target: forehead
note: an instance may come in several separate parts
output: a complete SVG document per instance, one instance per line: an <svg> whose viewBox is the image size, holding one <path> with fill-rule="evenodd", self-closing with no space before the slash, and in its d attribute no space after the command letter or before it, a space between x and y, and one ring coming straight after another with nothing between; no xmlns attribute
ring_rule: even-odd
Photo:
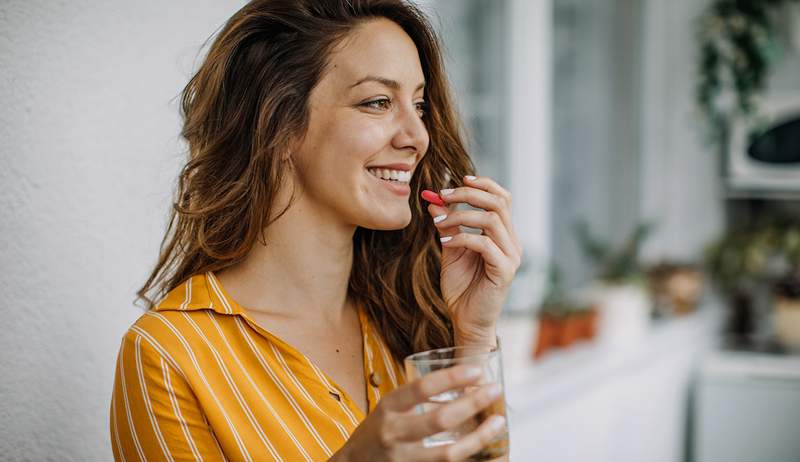
<svg viewBox="0 0 800 462"><path fill-rule="evenodd" d="M382 18L369 21L355 28L333 51L330 56L326 75L319 84L326 83L341 90L346 90L360 79L369 75L382 77L398 81L404 90L413 91L419 83L425 81L416 46L412 40L398 24Z"/></svg>

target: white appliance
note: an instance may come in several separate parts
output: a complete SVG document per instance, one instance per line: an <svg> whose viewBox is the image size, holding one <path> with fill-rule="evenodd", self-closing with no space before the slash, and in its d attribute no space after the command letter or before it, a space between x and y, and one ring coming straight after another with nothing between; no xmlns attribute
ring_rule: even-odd
<svg viewBox="0 0 800 462"><path fill-rule="evenodd" d="M790 153L797 161L793 163L769 163L753 159L748 153L750 146L749 138L753 127L741 119L737 119L732 123L726 169L727 176L726 180L728 188L733 192L751 191L800 193L800 148ZM774 126L792 120L800 119L800 94L794 92L784 94L778 93L769 95L760 105L760 113L764 118L768 126Z"/></svg>
<svg viewBox="0 0 800 462"><path fill-rule="evenodd" d="M693 462L800 462L800 356L775 355L735 352L717 352L702 361L695 392L693 430Z"/></svg>

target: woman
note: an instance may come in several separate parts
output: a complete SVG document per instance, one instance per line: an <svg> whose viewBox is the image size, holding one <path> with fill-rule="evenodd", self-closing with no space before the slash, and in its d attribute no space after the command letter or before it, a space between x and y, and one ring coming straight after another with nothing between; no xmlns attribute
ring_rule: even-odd
<svg viewBox="0 0 800 462"><path fill-rule="evenodd" d="M139 294L149 310L125 334L119 354L111 408L111 439L116 460L434 461L466 459L505 427L501 419L491 419L452 445L424 448L422 438L456 426L497 399L497 390L487 386L424 415L414 415L413 406L443 391L475 383L474 371L458 366L405 384L401 358L414 352L457 344L494 344L496 320L522 255L511 223L510 194L489 178L466 176L475 170L464 148L448 93L438 42L422 13L402 0L255 0L232 16L215 40L203 64L184 90L182 108L190 158L181 174L176 203L158 263ZM429 199L441 205L420 201L422 190L448 187ZM460 225L482 229L482 235L460 232ZM455 210L457 203L471 204L476 210Z"/></svg>

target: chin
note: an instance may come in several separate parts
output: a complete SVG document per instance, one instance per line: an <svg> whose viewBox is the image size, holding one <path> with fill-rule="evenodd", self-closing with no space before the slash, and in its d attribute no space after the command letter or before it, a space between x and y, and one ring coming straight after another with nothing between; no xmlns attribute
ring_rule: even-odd
<svg viewBox="0 0 800 462"><path fill-rule="evenodd" d="M410 224L411 218L410 210L406 207L405 213L396 213L391 215L387 214L381 217L374 217L362 226L369 229L385 231L398 230L406 228Z"/></svg>

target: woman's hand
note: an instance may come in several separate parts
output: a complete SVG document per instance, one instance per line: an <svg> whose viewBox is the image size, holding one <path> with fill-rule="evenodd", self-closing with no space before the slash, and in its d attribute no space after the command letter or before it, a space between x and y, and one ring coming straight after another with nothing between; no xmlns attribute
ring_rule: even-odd
<svg viewBox="0 0 800 462"><path fill-rule="evenodd" d="M467 176L463 187L442 190L439 195L446 205L429 204L428 209L440 234L442 242L441 289L452 319L457 343L494 343L496 321L522 257L522 248L512 226L511 213L511 194L488 177L473 177ZM466 203L481 210L454 210L451 204ZM482 229L480 235L461 232L460 225Z"/></svg>
<svg viewBox="0 0 800 462"><path fill-rule="evenodd" d="M383 397L377 406L355 430L347 442L332 458L331 462L383 461L428 462L442 461L446 462L463 461L480 450L505 429L504 418L497 416L487 419L478 428L451 444L425 448L422 443L423 438L443 431L456 429L460 424L501 397L499 387L493 390L488 386L478 388L425 414L415 414L414 407L427 401L431 397L449 390L461 388L476 383L481 374L480 369L463 365L453 367L433 372L417 380L404 384Z"/></svg>

